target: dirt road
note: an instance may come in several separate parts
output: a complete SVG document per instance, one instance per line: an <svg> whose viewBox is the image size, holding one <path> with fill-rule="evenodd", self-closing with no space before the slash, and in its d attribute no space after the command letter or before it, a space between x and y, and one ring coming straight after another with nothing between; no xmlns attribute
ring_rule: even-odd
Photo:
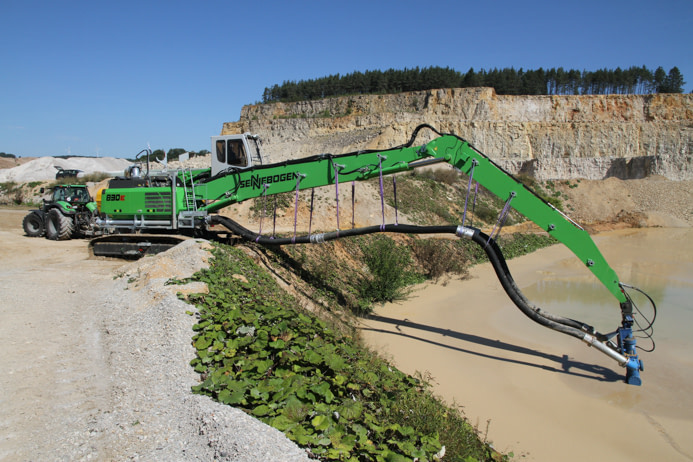
<svg viewBox="0 0 693 462"><path fill-rule="evenodd" d="M165 285L170 278L187 278L206 265L209 254L204 241L190 240L162 254L127 264L119 260L89 259L86 239L58 242L23 236L21 221L27 211L0 209L0 372L0 461L145 460L149 461L204 460L257 462L269 460L308 461L307 455L280 432L238 410L191 392L191 386L199 382L199 377L188 364L195 354L191 342L194 308L177 298L177 291L203 291L204 283L192 283L186 286Z"/></svg>
<svg viewBox="0 0 693 462"><path fill-rule="evenodd" d="M54 459L56 448L66 445L87 445L80 451L84 456L98 451L99 441L83 437L89 433L89 423L100 409L105 409L107 400L107 378L97 372L103 369L104 361L96 308L112 279L112 270L123 262L89 260L85 240L58 242L23 236L21 225L26 210L2 210L0 222L0 320L0 338L3 344L0 359L0 447L0 459L35 460Z"/></svg>

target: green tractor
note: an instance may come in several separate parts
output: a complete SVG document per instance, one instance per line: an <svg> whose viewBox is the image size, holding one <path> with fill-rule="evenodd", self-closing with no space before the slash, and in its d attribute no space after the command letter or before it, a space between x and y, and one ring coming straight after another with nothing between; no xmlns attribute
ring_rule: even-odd
<svg viewBox="0 0 693 462"><path fill-rule="evenodd" d="M34 237L44 236L52 240L67 240L73 237L93 235L92 219L96 213L97 207L85 185L60 185L52 188L52 194L50 199L44 199L42 207L36 210L32 210L23 220L23 228L27 236Z"/></svg>

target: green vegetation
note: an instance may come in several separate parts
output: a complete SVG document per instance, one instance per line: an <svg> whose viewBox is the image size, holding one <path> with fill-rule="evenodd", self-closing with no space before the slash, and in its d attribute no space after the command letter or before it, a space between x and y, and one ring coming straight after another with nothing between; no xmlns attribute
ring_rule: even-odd
<svg viewBox="0 0 693 462"><path fill-rule="evenodd" d="M314 298L327 311L347 310L359 315L370 312L374 304L406 297L409 285L428 279L436 281L444 277L466 277L470 266L488 261L486 254L477 244L465 239L424 238L406 235L368 235L328 242L319 246L289 246L267 250L276 264L289 268L316 291ZM515 234L501 235L497 241L507 259L514 258L557 243L549 234ZM375 249L388 249L383 261L378 261L378 253L369 253Z"/></svg>
<svg viewBox="0 0 693 462"><path fill-rule="evenodd" d="M446 275L464 277L467 273L468 259L464 254L465 250L455 240L430 238L424 239L412 236L383 234L360 236L329 242L319 246L287 246L267 251L276 263L288 268L309 284L314 292L313 300L327 311L334 312L345 310L358 315L369 313L375 304L406 298L411 285L428 279L437 280Z"/></svg>
<svg viewBox="0 0 693 462"><path fill-rule="evenodd" d="M474 244L465 240L428 238L398 235L370 235L329 242L320 246L289 246L268 250L266 255L280 265L290 268L317 291L325 309L337 306L357 314L368 313L374 304L405 298L410 284L427 279L436 281L447 276L466 277L468 265L486 260L486 255ZM399 211L408 215L415 224L460 224L462 219L469 178L450 168L415 171L397 176L397 204ZM480 186L475 203L473 194L469 199L466 225L490 229L496 224L504 202ZM556 242L547 235L531 235L501 235L497 242L510 258ZM560 208L562 195L558 191L544 192L542 185L531 178L519 177L521 181L539 191L539 195ZM284 215L294 208L294 193L287 193L277 200L278 207ZM504 224L509 225L525 221L522 215L512 210ZM394 205L393 184L385 181L385 195L387 203ZM252 209L257 216L263 211L262 199L256 199ZM266 215L271 217L273 212L273 199L267 197Z"/></svg>
<svg viewBox="0 0 693 462"><path fill-rule="evenodd" d="M284 210L290 207L293 208L295 203L295 193L288 192L273 195L271 196L262 196L251 199L251 203L250 210L254 218L265 217L272 217L275 210Z"/></svg>
<svg viewBox="0 0 693 462"><path fill-rule="evenodd" d="M449 406L432 393L428 380L407 376L358 343L349 326L331 324L300 308L301 303L279 287L270 274L251 259L243 249L217 245L210 268L195 275L194 279L207 283L210 293L189 295L189 301L198 307L200 317L193 340L198 356L191 363L203 380L194 390L241 409L286 433L288 437L322 460L430 460L445 446L445 460L473 461L506 459L488 447L457 406ZM449 271L464 276L469 265L487 260L483 250L468 240L420 239L403 235L396 240L383 234L334 241L320 246L292 246L270 250L250 245L258 252L266 254L277 271L282 266L313 286L312 300L327 314L347 307L362 312L374 302L405 296L407 286L426 277L439 277ZM503 239L500 243L509 259L555 242L551 237L540 235L515 235Z"/></svg>
<svg viewBox="0 0 693 462"><path fill-rule="evenodd" d="M485 444L457 407L447 407L433 396L426 381L406 375L364 348L350 335L342 334L315 316L298 308L299 303L280 288L268 272L253 262L241 249L219 245L214 249L210 268L193 277L208 284L209 294L192 294L188 300L197 305L200 316L193 342L198 356L190 363L204 380L193 391L211 396L224 403L242 408L248 413L277 428L321 460L433 460L442 447L446 447L445 460L474 461L505 459Z"/></svg>
<svg viewBox="0 0 693 462"><path fill-rule="evenodd" d="M479 185L477 192L473 184L468 201L467 197L468 177L450 168L425 170L414 170L407 174L401 174L396 177L397 197L397 204L394 200L394 187L391 181L385 181L384 186L386 201L392 207L396 206L403 213L412 218L416 223L425 224L460 224L464 213L465 203L467 199L467 225L482 226L495 224L499 214L505 202ZM522 215L512 209L505 222L506 226L526 221ZM378 182L377 178L370 181Z"/></svg>
<svg viewBox="0 0 693 462"><path fill-rule="evenodd" d="M9 181L11 182L6 182L0 183L0 192L7 194L12 191L16 189L19 185L15 182Z"/></svg>
<svg viewBox="0 0 693 462"><path fill-rule="evenodd" d="M421 238L417 236L374 234L333 241L317 246L287 246L275 248L248 245L268 266L315 307L317 315L301 309L303 303L280 288L269 273L250 259L244 249L217 245L210 269L197 274L194 278L207 283L210 293L190 295L189 301L197 305L200 316L193 342L198 354L191 364L203 379L193 390L242 409L278 429L321 460L431 460L445 446L445 460L473 461L506 459L490 449L456 406L449 406L432 394L428 380L407 376L359 344L349 321L352 314L367 314L375 304L405 298L413 283L453 276L466 277L469 266L488 260L484 251L473 242L462 239ZM448 169L427 171L398 176L398 198L402 210L424 222L440 222L443 217L453 223L460 221L468 179ZM514 234L497 239L507 259L522 255L557 242L548 235ZM488 222L494 223L503 203L482 188L476 205L488 208ZM278 207L293 208L293 193L278 198ZM263 213L263 202L255 202L255 213ZM268 214L274 209L273 198L268 198ZM474 220L482 220L477 209ZM393 197L390 188L385 197Z"/></svg>
<svg viewBox="0 0 693 462"><path fill-rule="evenodd" d="M412 251L426 279L436 282L443 276L450 274L466 277L467 273L468 259L455 240L444 240L432 238L424 239L414 239L411 245Z"/></svg>
<svg viewBox="0 0 693 462"><path fill-rule="evenodd" d="M682 93L685 83L683 75L677 67L671 68L668 73L660 66L653 72L644 66L633 66L627 69L602 69L593 71L557 68L528 70L510 68L475 71L472 67L465 73L446 67L433 67L398 70L392 69L384 71L377 70L362 72L358 71L344 75L337 74L319 78L299 81L286 81L281 85L276 84L269 88L265 88L262 99L262 103L316 100L330 97L361 94L387 94L443 88L492 87L499 95L560 95L617 94Z"/></svg>
<svg viewBox="0 0 693 462"><path fill-rule="evenodd" d="M17 205L21 205L25 200L25 193L21 185L14 182L5 182L0 184L0 195L5 196L9 198L10 204Z"/></svg>
<svg viewBox="0 0 693 462"><path fill-rule="evenodd" d="M413 262L407 246L399 246L389 236L377 235L370 240L361 239L361 251L363 260L371 276L362 278L358 287L361 299L369 303L391 302L404 299L407 294L406 287L414 283L423 281L420 275L410 269Z"/></svg>
<svg viewBox="0 0 693 462"><path fill-rule="evenodd" d="M16 158L16 155L8 153L2 152L0 152L0 157L7 158Z"/></svg>

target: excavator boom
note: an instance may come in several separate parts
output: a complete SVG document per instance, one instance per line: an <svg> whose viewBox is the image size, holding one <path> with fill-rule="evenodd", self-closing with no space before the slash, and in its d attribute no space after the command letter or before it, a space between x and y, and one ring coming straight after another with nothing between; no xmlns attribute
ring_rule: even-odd
<svg viewBox="0 0 693 462"><path fill-rule="evenodd" d="M632 327L634 321L632 302L618 278L586 231L462 138L452 134L442 134L426 124L416 129L408 143L391 149L362 151L338 155L324 154L271 164L262 164L262 154L246 155L250 139L258 143L257 137L247 134L213 138L213 149L217 149L211 169L180 171L147 179L151 183L144 187L139 180L129 187L126 181L99 193L98 202L103 217L98 226L133 230L204 230L209 225L221 224L242 237L267 245L275 245L322 242L350 235L378 232L433 233L447 232L473 240L485 249L504 288L512 300L528 317L545 326L577 338L606 354L627 368L626 382L640 385L639 371L643 368L635 349ZM500 249L493 238L476 229L464 226L453 226L421 227L409 225L385 225L293 238L268 238L247 230L231 219L212 214L229 205L254 198L330 185L391 175L436 163L446 163L466 174L476 181L505 202L504 212L512 207L569 248L620 303L622 326L617 330L618 342L614 343L609 335L600 334L590 326L574 320L552 315L531 304L513 281ZM437 136L425 144L415 145L416 137L422 129L432 129ZM117 247L121 246L121 239L107 236L102 243Z"/></svg>
<svg viewBox="0 0 693 462"><path fill-rule="evenodd" d="M616 274L607 262L587 232L550 204L546 202L486 156L474 148L466 141L454 135L443 135L422 146L404 146L388 150L359 152L340 155L321 155L242 170L229 171L201 185L196 186L197 193L210 201L198 209L213 213L231 204L266 195L271 195L293 191L297 189L301 190L330 185L340 182L361 181L384 175L388 175L439 162L445 162L467 174L473 173L473 178L499 198L510 201L511 206L569 248L602 283L621 304L627 302Z"/></svg>

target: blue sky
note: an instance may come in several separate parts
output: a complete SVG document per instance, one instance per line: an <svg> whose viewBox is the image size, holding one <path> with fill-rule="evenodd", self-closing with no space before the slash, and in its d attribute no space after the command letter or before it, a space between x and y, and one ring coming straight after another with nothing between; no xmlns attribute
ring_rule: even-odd
<svg viewBox="0 0 693 462"><path fill-rule="evenodd" d="M23 156L64 155L92 155L130 157L149 145L154 149L183 148L196 151L209 148L209 137L219 133L224 122L239 120L241 106L261 101L264 88L290 80L299 80L366 70L413 67L447 66L460 71L511 67L528 69L559 67L591 70L644 65L651 69L678 66L686 79L685 92L693 91L693 2L689 0L631 1L437 1L260 1L243 2L204 0L192 1L59 1L0 0L0 151Z"/></svg>

